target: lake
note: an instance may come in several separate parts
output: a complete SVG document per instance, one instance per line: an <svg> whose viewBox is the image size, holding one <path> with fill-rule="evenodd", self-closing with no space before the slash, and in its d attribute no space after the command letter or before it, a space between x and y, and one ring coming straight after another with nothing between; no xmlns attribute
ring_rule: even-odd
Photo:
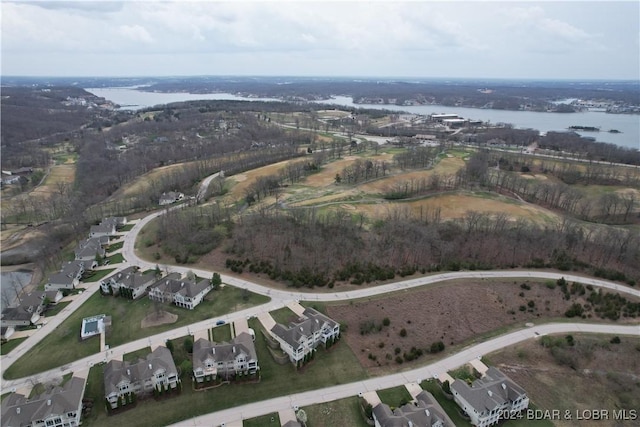
<svg viewBox="0 0 640 427"><path fill-rule="evenodd" d="M555 131L565 131L572 125L599 127L601 132L577 132L584 136L595 137L597 141L606 142L630 148L640 149L640 116L627 114L608 114L604 112L589 111L577 113L551 113L468 108L433 105L410 106L354 104L351 97L343 96L336 96L329 100L320 102L352 107L384 109L395 111L405 111L416 114L425 115L436 113L454 113L469 119L487 121L494 123L509 123L518 128L531 128L542 132ZM146 92L130 88L88 88L87 91L120 105L127 109L140 109L169 103L196 100L233 100L256 101L282 101L274 98L248 98L226 93L201 94ZM608 133L610 129L617 129L622 133Z"/></svg>

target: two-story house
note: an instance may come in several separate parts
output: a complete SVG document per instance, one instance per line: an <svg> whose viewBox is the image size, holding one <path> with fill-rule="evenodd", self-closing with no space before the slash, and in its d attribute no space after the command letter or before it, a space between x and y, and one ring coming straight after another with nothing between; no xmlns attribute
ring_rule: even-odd
<svg viewBox="0 0 640 427"><path fill-rule="evenodd" d="M307 308L303 313L304 317L288 326L277 324L270 330L270 334L274 339L280 343L280 347L289 357L292 363L296 364L315 349L321 343L326 344L329 339L338 337L340 333L340 325L336 322L323 314L312 308Z"/></svg>
<svg viewBox="0 0 640 427"><path fill-rule="evenodd" d="M86 379L78 377L73 377L61 386L46 391L39 395L29 397L18 393L11 393L2 400L1 408L1 427L22 427L26 426L37 427L76 427L81 425L82 403L86 383Z"/></svg>
<svg viewBox="0 0 640 427"><path fill-rule="evenodd" d="M8 307L3 310L1 316L1 323L3 327L28 326L37 322L44 308L45 298L45 292L39 291L35 291L22 296L17 306L13 307Z"/></svg>
<svg viewBox="0 0 640 427"><path fill-rule="evenodd" d="M106 250L102 247L108 243L108 237L97 237L95 238L91 238L81 241L78 245L75 250L75 259L81 261L94 261L98 257L104 257L106 254Z"/></svg>
<svg viewBox="0 0 640 427"><path fill-rule="evenodd" d="M105 279L101 280L100 284L102 292L106 295L111 290L114 294L121 293L123 289L129 290L131 295L132 299L137 299L144 295L148 288L157 280L154 272L141 273L137 266L131 266Z"/></svg>
<svg viewBox="0 0 640 427"><path fill-rule="evenodd" d="M494 367L489 367L484 377L473 382L470 387L465 381L457 379L450 385L451 392L456 403L470 418L473 425L477 427L484 427L494 425L504 418L511 419L514 415L528 408L529 399L526 393L522 388L503 373Z"/></svg>
<svg viewBox="0 0 640 427"><path fill-rule="evenodd" d="M190 309L194 309L213 288L210 280L204 279L198 282L185 278L181 278L181 275L177 273L171 273L150 286L149 289L149 297L151 300L165 303L172 303L179 307Z"/></svg>
<svg viewBox="0 0 640 427"><path fill-rule="evenodd" d="M84 261L74 260L63 265L59 273L54 274L49 277L45 286L45 291L51 291L67 289L67 290L74 289L79 283L83 273L84 273L85 269Z"/></svg>
<svg viewBox="0 0 640 427"><path fill-rule="evenodd" d="M375 427L419 426L424 427L455 427L455 425L435 398L428 392L422 390L415 398L414 402L408 403L393 410L386 404L380 403L374 407L372 413L374 420Z"/></svg>
<svg viewBox="0 0 640 427"><path fill-rule="evenodd" d="M193 346L193 374L196 382L202 382L206 379L210 381L219 377L227 379L240 375L248 375L255 374L259 369L255 348L252 336L246 332L242 332L228 343L224 342L220 343L215 343L202 338L196 341Z"/></svg>
<svg viewBox="0 0 640 427"><path fill-rule="evenodd" d="M135 363L112 360L105 365L104 376L105 396L112 409L118 407L118 398L120 397L120 404L125 406L127 401L126 397L130 392L140 396L153 393L154 388L167 390L176 388L179 381L177 370L170 351L165 347L158 347L144 359L140 359Z"/></svg>

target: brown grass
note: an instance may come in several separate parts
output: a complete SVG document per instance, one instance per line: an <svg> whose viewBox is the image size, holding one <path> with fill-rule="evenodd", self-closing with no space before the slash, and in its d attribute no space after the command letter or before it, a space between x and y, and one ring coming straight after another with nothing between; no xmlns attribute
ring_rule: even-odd
<svg viewBox="0 0 640 427"><path fill-rule="evenodd" d="M424 355L416 361L402 364L403 368L425 363L431 343L441 340L448 347L465 343L480 336L512 326L522 327L529 322L537 323L564 317L564 312L576 301L583 302L583 297L572 297L570 301L565 300L560 288L550 289L540 282L524 280L459 280L436 284L414 290L352 302L326 305L328 316L347 324L346 341L363 366L368 369L372 376L396 370L401 366L396 362L395 347L399 348L401 357L413 347L423 349ZM363 335L360 331L361 324L369 320L380 326L385 317L389 318L390 325ZM527 291L519 286L525 281L531 287ZM527 305L529 301L534 301L534 308L530 309ZM399 334L403 328L407 332L405 338ZM520 311L520 306L525 306L525 311ZM627 323L636 319L627 319Z"/></svg>
<svg viewBox="0 0 640 427"><path fill-rule="evenodd" d="M538 341L529 341L506 348L488 356L490 360L526 390L528 395L539 408L549 410L558 409L562 415L567 411L574 414L576 410L585 410L604 409L609 410L609 419L582 422L586 425L611 426L640 426L640 420L620 422L613 421L612 410L640 408L640 384L637 380L640 375L640 359L637 352L640 347L640 339L636 337L621 337L621 343L616 345L608 343L611 337L604 336L573 334L576 345L566 350L575 357L576 369L558 363L549 349L543 348ZM553 423L559 427L582 425L577 420L569 421L563 418Z"/></svg>

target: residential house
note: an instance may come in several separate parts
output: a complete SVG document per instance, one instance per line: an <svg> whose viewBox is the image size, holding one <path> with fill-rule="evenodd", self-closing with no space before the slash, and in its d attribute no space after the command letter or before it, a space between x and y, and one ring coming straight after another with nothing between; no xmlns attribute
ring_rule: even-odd
<svg viewBox="0 0 640 427"><path fill-rule="evenodd" d="M19 306L6 308L2 311L1 318L1 322L2 326L28 326L37 322L44 308L45 293L40 291L34 291L22 297L18 305Z"/></svg>
<svg viewBox="0 0 640 427"><path fill-rule="evenodd" d="M1 427L8 427L76 427L81 425L82 406L86 383L86 379L74 376L62 385L46 391L39 395L30 397L17 393L11 393L1 401Z"/></svg>
<svg viewBox="0 0 640 427"><path fill-rule="evenodd" d="M136 299L144 295L150 285L156 281L156 277L154 272L147 272L145 273L139 272L138 267L132 266L114 274L100 282L102 292L106 294L111 290L114 294L118 292L122 294L121 289L127 289L131 291L132 299Z"/></svg>
<svg viewBox="0 0 640 427"><path fill-rule="evenodd" d="M107 237L112 236L116 234L116 225L113 223L100 223L102 224L91 226L90 228L89 237L92 238L103 237Z"/></svg>
<svg viewBox="0 0 640 427"><path fill-rule="evenodd" d="M73 289L78 285L84 271L84 262L76 260L63 265L61 271L49 277L47 282L45 285L45 291L61 290L66 289L68 290Z"/></svg>
<svg viewBox="0 0 640 427"><path fill-rule="evenodd" d="M454 423L448 416L444 410L432 395L426 391L422 391L416 397L414 402L411 402L393 410L386 404L380 403L373 408L373 415L375 427L404 427L409 426L432 427L455 427Z"/></svg>
<svg viewBox="0 0 640 427"><path fill-rule="evenodd" d="M470 387L465 381L457 379L449 386L455 401L470 418L473 425L479 427L483 427L496 424L503 418L512 418L514 414L521 412L528 407L529 399L524 389L523 389L495 367L489 367L484 377L475 380Z"/></svg>
<svg viewBox="0 0 640 427"><path fill-rule="evenodd" d="M97 257L103 258L106 254L106 250L102 247L107 244L109 240L107 236L85 239L79 243L75 250L75 260L88 261L95 261Z"/></svg>
<svg viewBox="0 0 640 427"><path fill-rule="evenodd" d="M277 324L271 329L270 333L273 338L280 343L280 347L289 357L292 363L296 364L301 360L321 343L325 344L330 339L339 337L340 331L340 324L312 308L307 308L303 313L303 318L296 322L292 323L288 326Z"/></svg>
<svg viewBox="0 0 640 427"><path fill-rule="evenodd" d="M193 346L193 372L196 382L202 382L206 379L214 379L221 377L226 379L240 375L248 375L255 374L259 369L254 343L252 336L246 332L242 332L228 343L224 342L220 343L215 343L202 338L196 341Z"/></svg>
<svg viewBox="0 0 640 427"><path fill-rule="evenodd" d="M176 202L180 201L184 199L184 195L183 193L175 192L167 192L169 193L164 193L160 196L159 200L159 204L160 206L172 204Z"/></svg>
<svg viewBox="0 0 640 427"><path fill-rule="evenodd" d="M51 291L45 291L44 294L45 301L46 303L47 299L50 304L52 303L55 304L59 302L63 297L62 291L58 290L53 290Z"/></svg>
<svg viewBox="0 0 640 427"><path fill-rule="evenodd" d="M120 397L120 405L126 405L126 396L130 392L140 396L152 393L154 389L168 390L177 388L179 380L177 369L170 351L165 347L158 347L144 358L134 363L112 359L104 368L104 376L105 396L112 408L118 407L118 398Z"/></svg>
<svg viewBox="0 0 640 427"><path fill-rule="evenodd" d="M182 278L178 273L171 273L150 286L149 291L149 298L155 301L166 303L172 303L179 307L190 309L194 309L213 288L210 279L203 279L196 283L195 280L190 280L186 278Z"/></svg>

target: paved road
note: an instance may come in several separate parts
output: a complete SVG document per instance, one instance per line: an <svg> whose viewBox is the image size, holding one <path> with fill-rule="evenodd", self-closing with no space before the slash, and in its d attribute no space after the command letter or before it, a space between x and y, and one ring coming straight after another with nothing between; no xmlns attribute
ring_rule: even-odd
<svg viewBox="0 0 640 427"><path fill-rule="evenodd" d="M199 202L203 200L207 192L209 186L212 180L216 178L220 175L220 171L215 173L205 178L201 183L197 194L196 199Z"/></svg>
<svg viewBox="0 0 640 427"><path fill-rule="evenodd" d="M400 292L411 288L443 281L458 279L519 278L538 278L555 280L562 277L569 281L575 281L640 297L640 291L618 284L588 277L544 271L508 271L460 272L444 273L353 291L325 293L295 292L268 288L234 276L222 275L223 282L271 297L270 303L220 317L229 322L235 319L252 317L282 307L290 300L325 301L333 301L374 296L390 292ZM59 368L37 374L38 379L43 382L73 371L82 370L95 364L143 348L152 344L183 336L212 327L217 319L210 319L184 327L180 327L169 331L112 348L105 353L98 353ZM364 382L365 388L358 383L349 387L359 387L355 393L346 386L275 399L280 404L287 401L289 406L292 400L301 399L299 406L310 404L308 400L317 393L326 401L354 395L363 390L380 388L379 384L391 384L382 388L407 383L407 376L426 378L434 371L445 369L437 363L417 370L412 373L403 373ZM87 290L33 336L29 338L8 355L0 358L2 374L16 360L23 355L93 294L99 287L97 283L89 286ZM142 228L150 221L167 212L163 210L152 214L138 221L125 237L122 252L129 265L137 265L144 269L155 268L155 263L145 261L137 257L134 250L136 237ZM557 332L578 331L589 326L591 332L606 332L620 334L640 334L640 326L625 327L613 325L560 324L547 326L544 328L560 328ZM482 347L488 343L483 343L468 351L464 351L445 360L455 363L452 368L468 362L470 353L483 354L492 351L491 347ZM516 338L520 337L520 341L531 337L531 333L520 331L488 342L497 345L502 342L504 346L517 342ZM30 377L14 380L2 380L2 393L14 388L19 388L30 384ZM173 266L167 266L167 270L185 273L190 270L202 277L210 276L212 271ZM257 403L247 407L254 408L269 408L268 413L277 410L270 404ZM252 417L261 413L259 409L251 409ZM539 333L549 333L552 329L542 331L538 328ZM173 206L170 210L183 208L183 206ZM238 414L236 408L231 413ZM571 325L571 329L565 329Z"/></svg>
<svg viewBox="0 0 640 427"><path fill-rule="evenodd" d="M619 335L631 335L640 336L640 326L630 326L566 323L552 323L524 329L509 333L470 347L432 364L408 371L381 377L280 397L244 405L212 413L177 423L172 426L216 426L264 415L292 408L296 406L303 407L358 395L359 394L398 386L413 382L419 383L424 380L434 378L440 373L452 370L478 357L511 345L546 334L561 333L599 333Z"/></svg>

